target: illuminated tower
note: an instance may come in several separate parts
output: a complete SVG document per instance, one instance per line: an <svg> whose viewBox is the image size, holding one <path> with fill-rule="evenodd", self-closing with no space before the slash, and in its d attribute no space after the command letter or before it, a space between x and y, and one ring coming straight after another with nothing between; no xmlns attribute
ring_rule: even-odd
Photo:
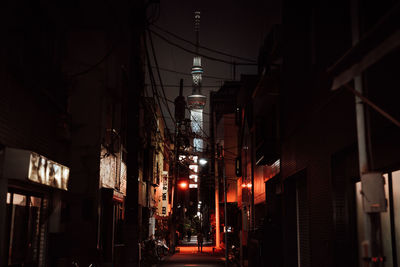
<svg viewBox="0 0 400 267"><path fill-rule="evenodd" d="M192 94L188 96L188 105L190 109L190 115L192 132L195 134L195 138L193 140L193 147L195 152L201 152L203 149L203 142L202 138L203 134L203 110L206 103L206 96L202 95L201 88L202 76L203 70L201 64L201 58L198 54L199 46L199 38L200 16L200 12L196 10L195 15L195 22L196 44L196 54L193 59L192 73Z"/></svg>

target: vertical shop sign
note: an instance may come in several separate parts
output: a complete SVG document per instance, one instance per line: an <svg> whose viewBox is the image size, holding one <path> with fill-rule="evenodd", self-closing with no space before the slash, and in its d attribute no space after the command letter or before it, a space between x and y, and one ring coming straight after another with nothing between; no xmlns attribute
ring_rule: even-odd
<svg viewBox="0 0 400 267"><path fill-rule="evenodd" d="M168 215L167 211L168 207L168 173L167 171L163 171L162 178L162 199L161 197L162 209L161 216L166 216Z"/></svg>

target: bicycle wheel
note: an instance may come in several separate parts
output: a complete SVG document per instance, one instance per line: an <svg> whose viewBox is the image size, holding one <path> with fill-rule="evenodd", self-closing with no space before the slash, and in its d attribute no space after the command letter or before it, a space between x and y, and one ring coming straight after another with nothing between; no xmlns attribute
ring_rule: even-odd
<svg viewBox="0 0 400 267"><path fill-rule="evenodd" d="M156 256L158 260L161 260L163 255L163 250L161 246L157 246L156 250L155 253L156 251Z"/></svg>

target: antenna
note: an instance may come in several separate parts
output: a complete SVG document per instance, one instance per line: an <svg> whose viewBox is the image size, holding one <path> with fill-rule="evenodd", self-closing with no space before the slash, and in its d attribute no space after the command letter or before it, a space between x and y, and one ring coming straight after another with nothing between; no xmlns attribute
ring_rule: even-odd
<svg viewBox="0 0 400 267"><path fill-rule="evenodd" d="M195 25L196 41L196 53L198 53L199 47L199 37L200 21L200 11L195 11L194 14L195 12L194 19Z"/></svg>
<svg viewBox="0 0 400 267"><path fill-rule="evenodd" d="M180 91L179 96L183 96L183 79L180 79Z"/></svg>

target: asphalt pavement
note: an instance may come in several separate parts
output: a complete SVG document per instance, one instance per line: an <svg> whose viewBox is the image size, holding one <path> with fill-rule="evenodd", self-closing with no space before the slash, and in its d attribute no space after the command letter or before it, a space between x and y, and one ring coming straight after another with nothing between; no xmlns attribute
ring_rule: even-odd
<svg viewBox="0 0 400 267"><path fill-rule="evenodd" d="M189 267L200 266L217 267L224 266L225 261L224 254L221 250L217 251L211 246L203 246L203 252L199 252L197 246L191 246L185 245L187 246L182 246L178 247L179 252L177 252L171 256L167 256L158 266L171 266L182 267L186 266Z"/></svg>

